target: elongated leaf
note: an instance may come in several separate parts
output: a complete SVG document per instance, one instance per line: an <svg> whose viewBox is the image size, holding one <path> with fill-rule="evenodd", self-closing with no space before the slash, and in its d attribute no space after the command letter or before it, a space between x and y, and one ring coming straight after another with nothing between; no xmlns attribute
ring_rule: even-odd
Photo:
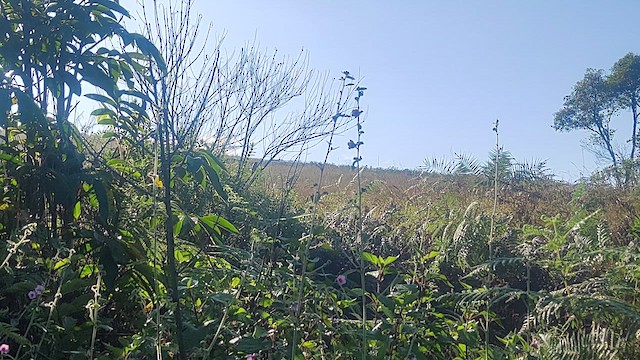
<svg viewBox="0 0 640 360"><path fill-rule="evenodd" d="M76 220L80 217L81 211L81 203L79 200L75 205L74 207L73 214L74 219Z"/></svg>
<svg viewBox="0 0 640 360"><path fill-rule="evenodd" d="M178 221L175 222L173 229L173 233L175 237L178 237L180 234L184 223L185 215L181 215L183 216L180 216Z"/></svg>
<svg viewBox="0 0 640 360"><path fill-rule="evenodd" d="M222 228L230 232L238 234L239 232L236 227L224 218L218 215L208 215L200 218L200 220L206 225L211 228L217 227Z"/></svg>
<svg viewBox="0 0 640 360"><path fill-rule="evenodd" d="M103 90L108 94L113 97L115 95L116 85L116 81L109 76L98 66L92 64L86 63L82 64L83 68L78 71L82 76L82 80L86 81L99 88Z"/></svg>
<svg viewBox="0 0 640 360"><path fill-rule="evenodd" d="M155 61L162 74L166 74L167 70L166 68L166 64L161 54L154 44L150 42L147 38L139 34L130 33L128 37L125 41L128 40L135 43L138 48L145 54L151 56Z"/></svg>
<svg viewBox="0 0 640 360"><path fill-rule="evenodd" d="M224 189L221 182L218 174L216 170L207 162L203 162L202 166L206 172L209 180L219 196L226 202L228 201L228 195Z"/></svg>
<svg viewBox="0 0 640 360"><path fill-rule="evenodd" d="M217 220L219 224L219 226L228 231L234 233L239 233L238 229L230 222L224 218L219 216Z"/></svg>
<svg viewBox="0 0 640 360"><path fill-rule="evenodd" d="M98 4L102 5L111 10L119 13L127 17L131 17L130 16L129 12L116 1L110 0L92 0L91 3Z"/></svg>
<svg viewBox="0 0 640 360"><path fill-rule="evenodd" d="M108 219L109 215L109 211L110 207L106 188L104 184L96 179L93 179L92 184L93 189L95 193L98 203L98 212L100 220L104 223L106 223Z"/></svg>
<svg viewBox="0 0 640 360"><path fill-rule="evenodd" d="M117 92L119 96L126 95L127 95L138 98L145 102L149 103L153 103L150 97L146 94L142 92L135 90L130 90L126 89L124 90L120 90Z"/></svg>
<svg viewBox="0 0 640 360"><path fill-rule="evenodd" d="M85 97L86 97L93 100L111 105L111 106L116 107L117 105L112 99L106 96L98 94L86 94Z"/></svg>
<svg viewBox="0 0 640 360"><path fill-rule="evenodd" d="M81 95L81 84L79 80L73 75L67 72L62 72L62 79L67 86L69 87L70 91L72 94Z"/></svg>
<svg viewBox="0 0 640 360"><path fill-rule="evenodd" d="M111 117L116 117L116 113L112 110L107 108L99 108L94 110L93 110L90 115L94 116L98 116L107 115Z"/></svg>
<svg viewBox="0 0 640 360"><path fill-rule="evenodd" d="M21 345L29 346L30 342L29 340L19 334L20 330L4 322L0 322L0 336L11 339L17 343Z"/></svg>

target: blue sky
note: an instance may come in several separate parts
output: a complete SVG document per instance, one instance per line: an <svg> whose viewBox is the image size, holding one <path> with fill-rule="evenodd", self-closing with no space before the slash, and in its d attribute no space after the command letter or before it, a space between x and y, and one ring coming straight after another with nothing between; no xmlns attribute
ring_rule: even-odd
<svg viewBox="0 0 640 360"><path fill-rule="evenodd" d="M254 39L265 49L296 56L302 48L309 52L311 67L338 76L343 69L361 75L368 90L363 100L367 113L362 151L365 165L405 168L414 168L422 164L424 159L464 153L484 160L496 142L491 123L500 118L500 133L502 145L520 160L544 159L559 179L571 180L598 167L593 155L581 147L580 140L587 137L586 132L559 133L551 128L554 112L560 109L564 97L583 76L586 68L608 68L628 52L640 53L637 26L640 1L485 1L277 0L269 1L247 0L198 0L195 8L201 12L205 23L211 22L215 33L226 33L223 47L231 51ZM330 159L337 163L347 163L352 154L345 150L349 135L337 140L345 143ZM617 120L620 135L628 136L630 125L628 116Z"/></svg>

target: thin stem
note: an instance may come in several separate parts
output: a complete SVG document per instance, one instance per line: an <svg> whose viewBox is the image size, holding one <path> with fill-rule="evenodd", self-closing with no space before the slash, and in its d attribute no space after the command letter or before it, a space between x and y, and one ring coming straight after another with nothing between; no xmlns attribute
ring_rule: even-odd
<svg viewBox="0 0 640 360"><path fill-rule="evenodd" d="M97 337L98 321L98 315L100 294L101 278L101 274L102 273L98 272L96 284L92 286L92 290L94 294L94 299L87 304L89 315L92 322L92 332L91 343L89 353L89 359L93 359L95 348L95 342Z"/></svg>
<svg viewBox="0 0 640 360"><path fill-rule="evenodd" d="M494 161L495 162L494 185L494 191L493 208L491 216L490 228L490 232L488 244L488 248L489 252L488 256L488 260L491 261L493 257L493 251L492 244L494 240L495 224L495 219L497 210L498 194L498 181L500 158L499 132L498 128L499 124L499 120L496 120L493 130L496 134L496 157ZM487 298L485 320L485 359L488 359L489 353L490 323L490 302ZM488 289L491 274L487 273L486 283Z"/></svg>
<svg viewBox="0 0 640 360"><path fill-rule="evenodd" d="M364 243L363 230L364 226L363 222L362 199L362 190L361 167L360 163L361 159L360 151L361 141L361 135L363 134L361 122L360 99L363 93L360 90L358 96L355 98L356 102L357 135L356 150L356 156L354 160L356 169L357 195L357 211L358 225L356 243L360 244L360 277L362 293L361 299L362 313L361 329L362 331L362 341L361 345L362 359L366 359L367 349L367 329L366 324L367 320L366 311L366 293L365 289L366 285L364 253L366 244Z"/></svg>
<svg viewBox="0 0 640 360"><path fill-rule="evenodd" d="M320 167L319 179L313 199L311 213L311 221L309 235L301 239L303 244L301 251L301 270L300 281L297 299L294 309L294 329L291 347L291 359L295 358L300 322L300 316L303 310L303 301L306 276L306 270L308 263L308 256L309 248L314 236L317 219L317 210L321 192L325 167L328 161L329 154L333 151L333 141L338 123L340 117L344 116L341 112L343 101L344 92L346 85L346 77L340 77L341 85L338 98L336 105L336 111L333 117L333 122L329 137L327 149L324 159Z"/></svg>
<svg viewBox="0 0 640 360"><path fill-rule="evenodd" d="M158 269L157 264L159 256L158 255L158 233L157 229L158 217L158 181L159 177L158 173L159 151L159 140L160 124L157 122L156 129L156 134L154 143L153 180L153 215L152 219L153 229L153 267L154 271L153 278L156 295L155 313L156 315L156 342L155 346L156 350L156 360L162 360L161 341L161 328L160 305L160 286L157 277Z"/></svg>

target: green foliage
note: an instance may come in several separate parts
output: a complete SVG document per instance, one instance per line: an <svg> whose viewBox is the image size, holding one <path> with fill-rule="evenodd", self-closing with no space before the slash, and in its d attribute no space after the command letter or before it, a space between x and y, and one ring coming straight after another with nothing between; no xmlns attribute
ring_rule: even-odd
<svg viewBox="0 0 640 360"><path fill-rule="evenodd" d="M584 79L575 84L572 94L566 97L562 109L554 115L554 129L561 131L570 131L578 129L588 130L591 136L589 145L591 150L597 155L608 160L611 166L605 173L610 173L609 179L613 179L620 185L628 185L631 181L635 182L637 177L638 119L640 115L640 56L629 53L616 62L608 74L603 70L587 69ZM624 111L631 112L630 136L627 140L631 144L620 151L613 138L615 130L610 124L613 117Z"/></svg>
<svg viewBox="0 0 640 360"><path fill-rule="evenodd" d="M239 164L217 157L197 141L195 132L180 140L171 124L186 124L184 119L165 118L166 99L143 85L161 84L161 75L168 71L159 51L145 37L127 32L117 21L128 13L116 1L6 1L2 1L0 64L3 78L0 84L1 130L0 265L0 343L10 345L9 356L16 359L213 358L321 358L410 359L637 358L640 351L638 223L636 194L590 184L574 187L549 181L542 166L520 170L507 151L492 155L484 167L469 161L452 167L467 176L420 176L416 173L359 171L356 180L325 164L312 174L313 191L303 177L290 194L267 188L267 172L257 174L252 186L226 171ZM69 121L71 108L86 83L98 89L85 97L101 105L92 113L105 132L90 136L80 133ZM627 77L633 75L635 57L629 55L615 65L610 81L627 88L616 106L632 103ZM486 186L474 176L493 179L496 162L501 189L496 209ZM348 117L345 102L339 101L335 117ZM360 151L362 127L357 125L358 137L348 145ZM577 92L567 106L585 105ZM344 90L354 78L343 72ZM122 41L125 49L111 49L112 42ZM355 87L358 102L365 88ZM361 166L358 151L353 165ZM361 114L357 103L352 118Z"/></svg>
<svg viewBox="0 0 640 360"><path fill-rule="evenodd" d="M552 178L546 165L546 161L516 161L508 150L500 150L499 155L494 149L485 163L481 163L479 160L467 155L461 154L455 154L454 158L450 159L442 158L425 159L424 165L419 168L427 174L458 175L474 175L479 178L479 182L486 185L493 184L495 176L496 162L498 162L498 181L502 184L508 184L529 183Z"/></svg>

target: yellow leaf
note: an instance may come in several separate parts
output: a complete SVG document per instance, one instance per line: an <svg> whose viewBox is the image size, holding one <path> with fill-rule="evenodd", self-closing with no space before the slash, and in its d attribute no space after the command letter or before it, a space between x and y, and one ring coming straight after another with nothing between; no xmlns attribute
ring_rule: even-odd
<svg viewBox="0 0 640 360"><path fill-rule="evenodd" d="M147 314L152 311L153 307L153 303L151 301L144 306L143 311L146 315Z"/></svg>
<svg viewBox="0 0 640 360"><path fill-rule="evenodd" d="M159 176L156 176L155 179L155 184L156 184L158 188L163 188L163 183Z"/></svg>

